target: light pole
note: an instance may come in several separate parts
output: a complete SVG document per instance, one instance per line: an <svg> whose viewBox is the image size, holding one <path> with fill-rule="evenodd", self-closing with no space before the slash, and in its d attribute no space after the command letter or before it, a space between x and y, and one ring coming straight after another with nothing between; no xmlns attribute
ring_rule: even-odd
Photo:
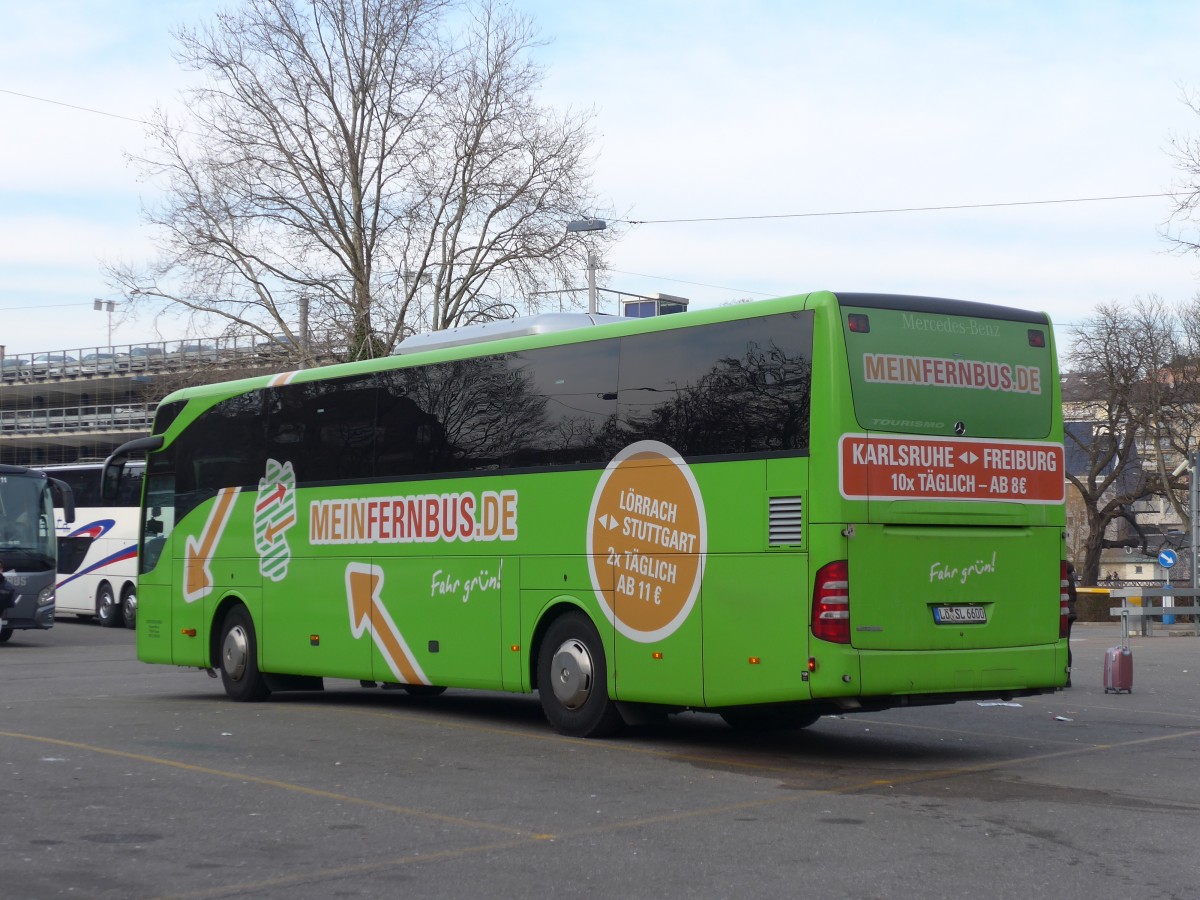
<svg viewBox="0 0 1200 900"><path fill-rule="evenodd" d="M1197 560L1200 553L1200 545L1198 528L1200 524L1197 520L1200 509L1200 460L1200 453L1193 453L1190 457L1189 490L1189 512L1190 524L1189 533L1190 557L1192 580L1192 590L1196 590L1198 586L1197 573ZM1193 597L1193 604L1200 602L1200 597Z"/></svg>
<svg viewBox="0 0 1200 900"><path fill-rule="evenodd" d="M597 305L597 292L595 279L596 261L594 250L589 246L588 253L588 268L589 314L595 314ZM566 228L567 233L602 231L606 228L607 223L601 219L592 218L571 221L567 223Z"/></svg>
<svg viewBox="0 0 1200 900"><path fill-rule="evenodd" d="M112 316L115 306L115 301L109 300L105 301L98 298L94 298L93 307L94 311L107 311L108 317L108 343L107 345L110 351L112 347Z"/></svg>

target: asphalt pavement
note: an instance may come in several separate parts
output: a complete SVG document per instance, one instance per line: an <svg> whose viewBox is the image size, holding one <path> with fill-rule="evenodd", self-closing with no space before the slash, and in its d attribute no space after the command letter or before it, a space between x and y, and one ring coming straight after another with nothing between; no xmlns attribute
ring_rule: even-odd
<svg viewBox="0 0 1200 900"><path fill-rule="evenodd" d="M883 898L1194 898L1200 871L1194 833L1200 818L1200 638L1135 636L1133 693L1105 694L1101 679L1104 648L1119 640L1116 625L1076 625L1074 688L1009 703L966 703L822 719L806 731L768 737L740 735L711 715L682 714L662 726L599 741L573 740L551 732L533 696L455 691L428 700L332 680L323 693L277 695L265 704L233 704L204 673L136 662L133 633L66 619L49 632L17 633L0 651L0 896L7 898L119 898L632 897L803 896Z"/></svg>

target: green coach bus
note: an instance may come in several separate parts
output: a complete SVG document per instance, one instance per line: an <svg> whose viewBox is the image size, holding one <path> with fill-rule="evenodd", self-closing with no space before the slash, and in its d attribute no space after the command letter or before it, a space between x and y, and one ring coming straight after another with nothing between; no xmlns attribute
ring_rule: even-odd
<svg viewBox="0 0 1200 900"><path fill-rule="evenodd" d="M124 459L147 452L139 557L138 656L142 661L217 670L234 700L261 700L273 691L319 689L326 677L397 686L419 696L454 687L537 693L550 724L562 734L591 737L677 710L712 710L737 728L803 727L828 713L1045 693L1067 679L1061 400L1051 324L1045 315L980 303L922 297L821 292L639 320L561 314L477 325L410 339L391 357L179 390L159 405L151 436L122 446L106 464L106 485L118 484Z"/></svg>

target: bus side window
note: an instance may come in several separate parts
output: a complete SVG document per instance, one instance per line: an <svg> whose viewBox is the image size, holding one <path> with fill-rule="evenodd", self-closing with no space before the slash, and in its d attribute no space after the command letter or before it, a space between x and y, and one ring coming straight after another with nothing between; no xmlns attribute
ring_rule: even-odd
<svg viewBox="0 0 1200 900"><path fill-rule="evenodd" d="M620 425L625 442L648 439L662 441L687 456L807 450L812 371L812 314L796 313L622 338L619 404Z"/></svg>
<svg viewBox="0 0 1200 900"><path fill-rule="evenodd" d="M143 466L127 466L123 469L121 480L114 505L122 507L135 507L139 505L141 498L141 492L145 471Z"/></svg>
<svg viewBox="0 0 1200 900"><path fill-rule="evenodd" d="M527 391L538 405L539 417L536 426L519 433L508 449L506 464L511 467L583 464L606 462L616 448L607 446L606 439L616 415L617 379L620 345L617 340L602 340L519 352L508 357L508 368L523 379Z"/></svg>
<svg viewBox="0 0 1200 900"><path fill-rule="evenodd" d="M370 477L373 473L373 458L376 451L376 380L372 374L309 383L291 384L271 388L267 391L265 444L267 456L278 461L292 461L300 484Z"/></svg>
<svg viewBox="0 0 1200 900"><path fill-rule="evenodd" d="M403 394L397 394L387 388L390 380L385 378L381 381L377 427L375 473L377 477L402 477L419 476L442 470L446 451L444 430L435 417L421 410L415 401Z"/></svg>

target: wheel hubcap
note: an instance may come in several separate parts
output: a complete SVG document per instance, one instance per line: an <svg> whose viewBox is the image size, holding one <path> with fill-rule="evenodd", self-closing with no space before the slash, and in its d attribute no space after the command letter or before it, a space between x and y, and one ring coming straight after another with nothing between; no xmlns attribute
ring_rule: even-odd
<svg viewBox="0 0 1200 900"><path fill-rule="evenodd" d="M222 667L228 676L235 681L240 680L245 671L247 664L249 646L246 632L242 626L238 625L231 628L225 637L222 649Z"/></svg>
<svg viewBox="0 0 1200 900"><path fill-rule="evenodd" d="M592 657L586 645L574 638L563 643L557 650L552 659L552 686L555 697L565 708L574 710L584 705L590 695L594 669Z"/></svg>

